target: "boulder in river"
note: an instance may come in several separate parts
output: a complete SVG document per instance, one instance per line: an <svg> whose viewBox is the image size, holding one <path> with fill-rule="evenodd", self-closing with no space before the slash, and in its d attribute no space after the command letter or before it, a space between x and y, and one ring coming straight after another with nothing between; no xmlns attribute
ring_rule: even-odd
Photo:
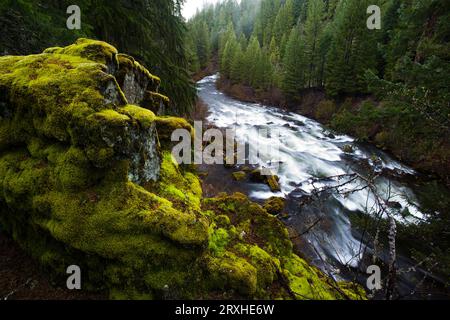
<svg viewBox="0 0 450 320"><path fill-rule="evenodd" d="M262 169L258 168L250 172L250 177L251 181L259 183L263 183L268 185L272 192L277 192L281 191L281 188L279 184L279 177L276 175L269 175L263 174Z"/></svg>
<svg viewBox="0 0 450 320"><path fill-rule="evenodd" d="M234 180L239 181L241 181L245 180L247 175L246 172L242 171L237 171L239 172L234 172L232 175L234 179Z"/></svg>
<svg viewBox="0 0 450 320"><path fill-rule="evenodd" d="M263 206L270 214L275 215L281 214L284 208L285 204L285 199L280 197L271 197L265 201Z"/></svg>

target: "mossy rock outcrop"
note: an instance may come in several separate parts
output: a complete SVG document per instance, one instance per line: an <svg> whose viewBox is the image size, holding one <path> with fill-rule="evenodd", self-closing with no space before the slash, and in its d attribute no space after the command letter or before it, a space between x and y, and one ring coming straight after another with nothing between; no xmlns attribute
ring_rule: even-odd
<svg viewBox="0 0 450 320"><path fill-rule="evenodd" d="M272 192L277 192L281 191L281 188L279 182L279 177L276 175L271 174L267 174L267 172L263 172L263 169L257 168L259 169L252 170L250 173L250 177L251 181L265 184L269 187Z"/></svg>
<svg viewBox="0 0 450 320"><path fill-rule="evenodd" d="M285 199L280 197L272 197L268 199L264 203L263 207L267 212L273 215L277 215L282 213L285 207Z"/></svg>
<svg viewBox="0 0 450 320"><path fill-rule="evenodd" d="M292 253L292 245L282 224L261 207L239 194L202 200L202 190L196 174L177 164L170 153L170 131L177 128L192 129L184 119L164 117L158 114L169 99L158 93L159 79L132 58L118 53L116 49L104 42L81 39L69 47L47 49L44 53L22 57L10 56L0 57L0 230L9 234L55 278L56 283L65 284L67 266L75 265L81 266L83 290L106 290L112 298L141 299L164 298L293 298L324 299L359 298L359 288L334 283L320 272Z"/></svg>

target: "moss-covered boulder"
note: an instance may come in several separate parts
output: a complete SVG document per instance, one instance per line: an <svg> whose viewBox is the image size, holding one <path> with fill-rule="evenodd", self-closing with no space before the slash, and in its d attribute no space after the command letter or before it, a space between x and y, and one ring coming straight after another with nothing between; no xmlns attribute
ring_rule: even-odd
<svg viewBox="0 0 450 320"><path fill-rule="evenodd" d="M240 182L240 181L244 181L247 177L247 176L246 172L242 171L238 171L233 173L232 172L232 176L234 180Z"/></svg>
<svg viewBox="0 0 450 320"><path fill-rule="evenodd" d="M285 199L280 197L271 197L264 202L263 208L269 213L273 215L277 215L282 213L285 207Z"/></svg>
<svg viewBox="0 0 450 320"><path fill-rule="evenodd" d="M203 200L201 187L196 174L177 164L170 153L170 131L177 128L192 129L184 119L163 117L154 113L155 104L148 103L150 95L162 105L168 99L158 93L159 80L132 58L118 53L114 47L99 41L81 39L69 47L48 49L44 53L25 57L4 56L0 58L0 229L11 236L64 286L66 278L66 267L74 264L81 267L83 290L105 290L114 298L148 299L155 298L309 298L326 299L343 298L357 291L333 283L320 272L292 253L292 245L282 224L243 195L226 196Z"/></svg>
<svg viewBox="0 0 450 320"><path fill-rule="evenodd" d="M236 290L241 295L245 297L249 296L264 299L330 299L365 298L365 293L359 286L347 283L336 283L316 268L309 265L302 259L293 253L293 247L286 228L277 218L271 215L261 206L251 201L243 194L237 193L230 196L225 194L213 198L204 200L204 210L215 213L212 217L210 244L214 249L207 261L207 267L212 276L211 284L225 289L224 297L231 297Z"/></svg>
<svg viewBox="0 0 450 320"><path fill-rule="evenodd" d="M281 187L279 183L279 177L276 175L268 175L267 173L263 172L263 169L259 168L255 169L250 172L250 177L251 181L265 184L269 187L272 192L277 192L281 191Z"/></svg>

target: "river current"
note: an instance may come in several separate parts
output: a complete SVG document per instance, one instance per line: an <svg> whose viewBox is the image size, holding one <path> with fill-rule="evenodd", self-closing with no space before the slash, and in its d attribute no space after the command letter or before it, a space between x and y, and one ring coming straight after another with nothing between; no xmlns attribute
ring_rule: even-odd
<svg viewBox="0 0 450 320"><path fill-rule="evenodd" d="M312 228L304 237L310 252L309 257L317 266L338 279L341 277L338 266L357 267L362 257L362 250L365 246L363 237L352 229L349 212L363 212L369 214L380 204L372 191L376 189L378 196L387 204L393 204L392 215L398 223L406 224L415 223L426 218L420 211L414 191L401 179L397 178L415 174L413 169L395 160L383 151L371 146L359 143L352 137L332 132L318 122L295 113L287 112L275 107L238 101L217 90L215 85L218 75L214 75L205 78L197 83L200 98L207 104L209 113L207 120L218 128L235 130L237 139L251 147L257 147L259 153L257 161L260 166L270 168L275 162L277 166L276 174L280 177L281 192L272 193L264 184L252 184L248 193L253 200L260 201L275 196L287 198L290 203L295 205L295 199L310 194L314 190L343 183L338 178L325 178L356 174L363 177L379 173L372 189L362 187L362 182L358 179L351 181L340 189L341 193L331 192L322 208L310 208L288 217L286 223L303 233L307 220L310 225L323 218L326 222L319 228ZM259 133L262 128L270 133L263 138ZM275 144L278 150L275 154L271 153Z"/></svg>

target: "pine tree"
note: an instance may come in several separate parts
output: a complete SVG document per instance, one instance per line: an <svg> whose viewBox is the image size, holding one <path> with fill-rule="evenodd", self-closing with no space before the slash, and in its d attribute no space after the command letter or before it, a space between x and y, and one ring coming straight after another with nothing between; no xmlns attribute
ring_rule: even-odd
<svg viewBox="0 0 450 320"><path fill-rule="evenodd" d="M293 0L286 0L286 2L279 10L274 23L273 37L281 40L282 36L287 33L291 30L295 22L294 17L294 5Z"/></svg>
<svg viewBox="0 0 450 320"><path fill-rule="evenodd" d="M290 31L287 33L283 34L283 37L281 38L280 47L280 59L282 60L284 59L287 43L289 39L289 37Z"/></svg>
<svg viewBox="0 0 450 320"><path fill-rule="evenodd" d="M231 62L230 79L235 83L239 83L243 80L242 71L243 73L244 61L244 54L242 48L240 44L237 44L234 48L234 52L230 53L232 57Z"/></svg>
<svg viewBox="0 0 450 320"><path fill-rule="evenodd" d="M288 99L294 99L298 96L299 92L305 85L305 73L306 65L304 57L304 42L300 33L299 26L295 26L292 30L286 47L286 51L283 64L284 64L284 75L282 88Z"/></svg>
<svg viewBox="0 0 450 320"><path fill-rule="evenodd" d="M222 60L222 55L224 50L225 50L226 45L232 38L236 38L236 35L233 23L230 21L227 26L226 31L220 36L219 45L219 56Z"/></svg>
<svg viewBox="0 0 450 320"><path fill-rule="evenodd" d="M197 27L196 33L194 33L197 49L197 56L199 60L201 67L205 66L209 60L210 56L210 36L208 27L205 21Z"/></svg>
<svg viewBox="0 0 450 320"><path fill-rule="evenodd" d="M281 55L278 46L274 37L273 36L270 44L269 51L270 67L272 70L272 79L273 85L278 87L281 83L282 80L281 75Z"/></svg>
<svg viewBox="0 0 450 320"><path fill-rule="evenodd" d="M232 62L235 55L237 48L241 46L240 45L237 40L236 35L234 32L230 32L227 36L228 38L225 44L225 48L223 50L221 58L221 74L226 78L230 78L232 69ZM230 31L234 30L231 27Z"/></svg>
<svg viewBox="0 0 450 320"><path fill-rule="evenodd" d="M310 87L321 86L321 81L320 69L321 63L320 58L320 41L322 40L323 28L323 19L324 7L323 0L310 0L308 4L308 11L304 29L305 39L305 59L308 64L307 73L307 86Z"/></svg>
<svg viewBox="0 0 450 320"><path fill-rule="evenodd" d="M367 17L366 12L369 2L368 0L346 0L339 3L337 8L336 17L332 27L334 32L333 39L329 53L327 56L326 85L327 92L331 95L336 95L342 93L348 93L367 92L367 83L364 76L366 69L376 70L376 64L377 44L376 39L377 31L369 30L366 25L366 21Z"/></svg>
<svg viewBox="0 0 450 320"><path fill-rule="evenodd" d="M450 3L438 1L423 1L415 0L400 7L398 25L394 28L387 56L388 67L385 79L381 79L372 73L368 72L371 88L381 97L401 104L410 119L415 119L422 128L425 123L433 128L433 133L447 136L450 129L450 93L447 86L450 81L450 58L448 40L450 36L450 28L448 22L450 15Z"/></svg>
<svg viewBox="0 0 450 320"><path fill-rule="evenodd" d="M258 63L260 59L261 53L260 44L257 38L255 36L251 37L249 45L246 51L244 56L244 60L246 68L245 69L246 81L249 85L254 86L259 82L260 75L258 71Z"/></svg>
<svg viewBox="0 0 450 320"><path fill-rule="evenodd" d="M187 34L185 42L186 46L186 53L189 65L189 70L191 73L195 73L199 71L200 69L200 65L199 60L197 54L197 50L195 42L191 34Z"/></svg>
<svg viewBox="0 0 450 320"><path fill-rule="evenodd" d="M273 67L271 63L269 54L268 50L264 49L260 53L259 57L260 57L258 64L258 70L256 80L257 80L256 87L265 91L266 91L271 87L273 80Z"/></svg>

